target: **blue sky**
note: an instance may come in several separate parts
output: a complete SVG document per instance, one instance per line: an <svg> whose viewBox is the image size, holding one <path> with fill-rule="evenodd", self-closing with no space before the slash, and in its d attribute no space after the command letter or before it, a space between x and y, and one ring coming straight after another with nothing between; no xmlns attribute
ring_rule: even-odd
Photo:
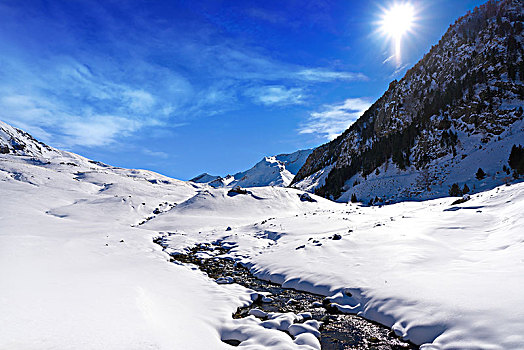
<svg viewBox="0 0 524 350"><path fill-rule="evenodd" d="M117 166L150 169L176 178L187 179L204 172L223 175L247 169L264 156L314 147L328 141L349 126L369 104L382 95L391 80L398 78L427 52L454 20L484 1L445 0L412 2L417 12L416 28L403 39L402 61L399 67L391 58L391 44L376 32L381 9L391 6L392 1L316 1L300 0L278 1L111 1L70 0L34 1L3 0L0 4L0 119L24 129L48 144Z"/></svg>

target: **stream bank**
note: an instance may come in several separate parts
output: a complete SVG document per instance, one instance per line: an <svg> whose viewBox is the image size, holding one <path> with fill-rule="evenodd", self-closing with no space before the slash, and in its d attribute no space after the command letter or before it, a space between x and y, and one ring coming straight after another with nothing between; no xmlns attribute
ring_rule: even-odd
<svg viewBox="0 0 524 350"><path fill-rule="evenodd" d="M322 349L331 350L362 349L390 350L409 349L419 349L416 345L399 339L391 330L379 324L355 315L342 314L329 307L329 303L324 296L282 287L276 284L254 277L247 268L236 262L226 254L234 246L224 245L220 240L210 243L201 243L187 249L185 253L176 253L170 254L172 262L177 263L195 265L218 283L237 283L260 294L258 298L248 307L240 308L233 314L233 318L242 318L252 315L265 321L276 315L290 313L298 315L299 322L306 320L316 320L320 325L317 333L313 330L319 340ZM237 347L241 343L233 339L225 339L224 342ZM154 241L165 249L168 247L160 236Z"/></svg>

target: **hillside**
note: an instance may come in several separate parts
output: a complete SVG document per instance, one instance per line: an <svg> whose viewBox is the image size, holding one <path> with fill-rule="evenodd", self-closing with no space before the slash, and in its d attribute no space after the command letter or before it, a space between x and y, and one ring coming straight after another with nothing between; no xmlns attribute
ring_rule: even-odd
<svg viewBox="0 0 524 350"><path fill-rule="evenodd" d="M386 92L348 129L336 139L315 149L290 185L311 191L323 196L347 202L353 193L360 200L367 202L376 199L380 202L413 198L432 198L446 195L452 183L456 183L462 188L466 183L472 192L506 183L513 175L506 169L513 144L524 144L523 122L524 88L523 84L524 74L522 21L524 14L522 0L503 0L497 2L491 1L460 18L452 25L438 43L399 81L393 81ZM480 166L487 175L478 181L475 175Z"/></svg>

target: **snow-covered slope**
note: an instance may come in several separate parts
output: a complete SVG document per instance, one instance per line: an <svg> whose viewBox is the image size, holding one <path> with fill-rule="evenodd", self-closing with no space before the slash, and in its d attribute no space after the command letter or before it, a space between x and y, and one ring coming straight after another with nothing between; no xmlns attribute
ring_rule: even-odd
<svg viewBox="0 0 524 350"><path fill-rule="evenodd" d="M291 349L313 350L311 346L295 341L286 333L262 327L257 319L234 320L231 316L239 307L250 305L259 294L238 285L219 285L200 272L186 266L173 264L153 239L164 233L144 229L145 223L172 211L181 203L198 202L202 185L176 180L148 171L116 168L69 153L56 150L39 143L23 132L2 124L1 145L24 144L22 148L0 154L0 289L0 349L231 349L222 339L229 339L230 334L239 334L247 339L244 343L246 348Z"/></svg>
<svg viewBox="0 0 524 350"><path fill-rule="evenodd" d="M285 187L289 185L296 174L306 161L307 157L311 154L312 150L301 150L288 154L282 154L274 156L265 157L252 168L248 170L224 177L215 177L205 173L190 181L201 183L209 183L209 185L216 188L221 187L232 187L236 186L247 187L274 186Z"/></svg>
<svg viewBox="0 0 524 350"><path fill-rule="evenodd" d="M61 155L61 152L38 141L27 133L19 129L13 127L1 121L0 122L0 154L8 154L41 157L49 157Z"/></svg>
<svg viewBox="0 0 524 350"><path fill-rule="evenodd" d="M219 285L191 266L169 263L169 257L151 240L162 235L171 254L199 244L220 241L233 247L226 256L242 263L258 276L291 287L326 295L332 306L342 312L355 313L388 326L397 334L429 349L519 349L524 347L524 295L521 291L524 280L524 183L516 182L474 195L469 201L458 205L450 204L457 198L444 198L422 202L406 202L379 207L336 203L311 194L313 201L301 199L302 191L280 187L255 187L244 193L171 179L149 171L115 168L66 152L51 150L45 158L14 153L0 154L0 325L0 349L72 348L77 349L231 349L222 339L233 339L241 342L239 349L320 349L320 344L313 335L306 344L302 339L271 328L254 316L237 319L231 317L238 307L249 305L257 294L237 284ZM0 136L3 143L25 135L11 128L11 136Z"/></svg>
<svg viewBox="0 0 524 350"><path fill-rule="evenodd" d="M466 183L472 192L506 183L508 175L502 166L507 166L512 145L524 144L523 124L524 90L524 40L522 20L524 16L524 7L521 0L504 0L488 2L457 20L448 30L439 42L399 81L393 81L386 92L347 130L336 139L315 149L292 182L292 186L346 202L352 194L367 202L376 197L396 201L408 198L433 198L445 195L452 184L457 183L462 188ZM480 166L488 175L489 181L476 182L475 175Z"/></svg>
<svg viewBox="0 0 524 350"><path fill-rule="evenodd" d="M0 157L0 277L2 284L0 297L0 349L228 349L227 345L222 343L216 329L230 322L230 316L237 306L251 302L249 294L237 286L219 287L206 277L187 268L168 263L168 257L151 241L156 233L131 227L165 202L172 203L191 196L195 192L187 185L153 184L142 178L112 173L106 169L90 169L52 164L45 165L28 163L22 159L4 155ZM77 168L86 175L79 178L76 173Z"/></svg>
<svg viewBox="0 0 524 350"><path fill-rule="evenodd" d="M329 296L333 306L344 312L358 314L391 327L395 333L418 344L424 349L519 349L524 347L524 295L521 291L524 280L524 230L524 182L477 194L464 204L451 205L455 198L445 198L422 202L405 202L387 206L364 207L353 204L334 203L317 198L318 203L300 203L293 189L273 188L252 188L251 194L230 196L220 189L202 193L146 224L146 228L157 230L174 230L167 240L172 251L180 251L199 242L222 241L234 247L229 256L249 267L258 277L280 283L287 287L305 290ZM331 239L336 234L342 236L340 240Z"/></svg>
<svg viewBox="0 0 524 350"><path fill-rule="evenodd" d="M358 200L367 204L378 197L377 205L389 200L397 202L414 199L418 200L442 197L448 196L449 188L456 182L462 190L466 185L472 193L486 190L514 180L513 175L509 168L508 159L513 145L524 144L524 120L520 120L509 127L497 138L484 143L479 148L480 136L463 137L461 145L457 149L457 157L451 154L429 162L422 171L413 166L401 170L391 160L377 168L378 170L364 177L358 173L347 181L346 190L337 200L344 202L350 201L351 195L355 194ZM476 177L476 173L480 167L487 175L481 179ZM462 131L458 133L459 137L463 135ZM507 168L507 172L502 169Z"/></svg>
<svg viewBox="0 0 524 350"><path fill-rule="evenodd" d="M152 227L156 230L165 231L175 228L180 231L190 227L190 232L198 231L202 228L224 230L228 227L236 225L249 223L276 215L292 215L320 207L331 207L333 203L321 197L311 195L319 202L313 203L301 200L299 196L305 192L294 189L275 187L250 188L247 194L238 194L230 193L226 188L209 189L198 192L195 196L180 204L172 210L161 215L144 225L145 228ZM196 227L201 223L203 227Z"/></svg>

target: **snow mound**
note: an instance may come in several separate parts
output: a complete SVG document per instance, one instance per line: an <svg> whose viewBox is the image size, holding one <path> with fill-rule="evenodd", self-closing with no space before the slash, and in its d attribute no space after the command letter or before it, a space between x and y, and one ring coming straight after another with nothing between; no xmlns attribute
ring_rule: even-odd
<svg viewBox="0 0 524 350"><path fill-rule="evenodd" d="M318 202L302 201L301 196L304 192L294 189L278 187L258 187L247 190L245 194L233 193L226 188L208 189L199 191L191 198L181 203L167 213L147 222L145 228L163 231L175 228L180 229L187 227L196 230L200 223L205 227L223 227L223 230L255 220L263 220L271 216L294 215L300 212L320 206L331 207L334 203L320 197L311 194L309 196Z"/></svg>
<svg viewBox="0 0 524 350"><path fill-rule="evenodd" d="M514 349L523 347L524 311L524 298L520 291L524 281L524 243L524 183L516 183L470 196L468 201L454 206L455 197L416 202L405 202L379 207L364 207L359 205L328 202L315 196L319 203L302 202L297 194L286 188L250 188L251 194L265 199L256 199L250 194L229 197L219 190L193 197L180 206L176 216L173 212L150 223L155 228L171 227L180 233L171 237L167 244L174 249L200 242L221 241L231 247L230 256L250 268L257 277L294 288L327 296L328 306L340 312L357 314L388 326L399 336L421 345L423 349ZM278 329L279 325L270 319L263 324ZM302 332L301 325L292 331ZM273 204L271 197L279 198Z"/></svg>

